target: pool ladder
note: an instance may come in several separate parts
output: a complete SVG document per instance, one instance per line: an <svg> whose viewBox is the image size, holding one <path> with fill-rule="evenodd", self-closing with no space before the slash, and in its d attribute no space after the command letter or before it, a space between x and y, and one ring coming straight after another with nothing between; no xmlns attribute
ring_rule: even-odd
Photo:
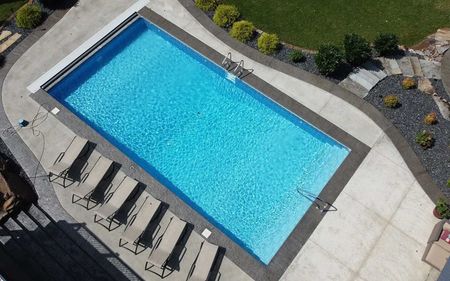
<svg viewBox="0 0 450 281"><path fill-rule="evenodd" d="M222 66L228 71L238 77L242 77L240 76L243 75L245 71L252 72L253 72L253 69L245 69L243 60L240 60L239 63L234 62L232 59L232 57L231 52L228 52L227 57L226 55L224 59L222 62ZM233 64L235 64L236 64L236 67L232 68ZM231 67L231 71L230 69Z"/></svg>
<svg viewBox="0 0 450 281"><path fill-rule="evenodd" d="M304 190L300 188L297 188L297 192L303 197L312 202L321 213L328 211L337 211L337 208L331 204L325 201L318 196L308 191Z"/></svg>

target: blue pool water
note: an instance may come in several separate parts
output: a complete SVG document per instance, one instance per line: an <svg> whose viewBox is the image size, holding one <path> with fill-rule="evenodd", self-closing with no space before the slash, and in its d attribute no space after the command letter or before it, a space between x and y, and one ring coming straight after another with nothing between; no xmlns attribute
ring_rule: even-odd
<svg viewBox="0 0 450 281"><path fill-rule="evenodd" d="M348 149L304 121L273 102L240 80L231 81L224 70L143 19L139 19L72 72L50 90L50 94L80 117L155 177L264 263L269 262L310 206L311 202L302 197L296 189L302 189L318 195L349 153Z"/></svg>

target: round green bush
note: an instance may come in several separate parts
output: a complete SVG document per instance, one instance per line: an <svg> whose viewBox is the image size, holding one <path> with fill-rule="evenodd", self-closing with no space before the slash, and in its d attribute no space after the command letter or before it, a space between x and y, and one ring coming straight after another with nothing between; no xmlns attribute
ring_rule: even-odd
<svg viewBox="0 0 450 281"><path fill-rule="evenodd" d="M263 53L267 55L270 55L274 53L278 50L280 42L278 37L276 34L262 33L260 37L258 38L257 43L258 49Z"/></svg>
<svg viewBox="0 0 450 281"><path fill-rule="evenodd" d="M217 5L217 1L215 0L195 0L195 5L200 9L206 12L207 11L213 11L216 9Z"/></svg>
<svg viewBox="0 0 450 281"><path fill-rule="evenodd" d="M230 36L244 43L250 40L253 36L255 28L253 24L252 23L248 21L243 20L234 23L230 31Z"/></svg>
<svg viewBox="0 0 450 281"><path fill-rule="evenodd" d="M216 10L214 14L213 19L214 23L221 27L228 27L230 26L239 18L240 14L237 8L233 5L228 5L222 4L218 6L217 6Z"/></svg>
<svg viewBox="0 0 450 281"><path fill-rule="evenodd" d="M371 49L369 43L366 39L354 33L345 35L343 45L344 45L345 57L348 63L354 66L359 66L371 58Z"/></svg>
<svg viewBox="0 0 450 281"><path fill-rule="evenodd" d="M315 57L315 61L320 73L324 75L329 75L335 72L338 68L343 62L344 56L342 50L338 47L334 45L330 44L324 44L319 47L318 52Z"/></svg>
<svg viewBox="0 0 450 281"><path fill-rule="evenodd" d="M295 51L291 51L293 52L289 53L289 57L292 62L297 63L304 61L306 58L302 51L297 50Z"/></svg>
<svg viewBox="0 0 450 281"><path fill-rule="evenodd" d="M382 33L378 35L374 41L374 48L378 53L379 55L384 56L388 56L396 54L398 51L399 38L394 34L388 33Z"/></svg>
<svg viewBox="0 0 450 281"><path fill-rule="evenodd" d="M31 29L37 27L41 22L42 18L42 14L40 6L37 4L27 4L18 10L16 14L16 23L18 27L27 29Z"/></svg>

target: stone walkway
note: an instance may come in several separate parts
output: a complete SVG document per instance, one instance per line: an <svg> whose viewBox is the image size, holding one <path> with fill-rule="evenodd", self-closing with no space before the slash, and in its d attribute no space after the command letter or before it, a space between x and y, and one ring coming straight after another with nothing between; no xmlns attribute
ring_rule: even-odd
<svg viewBox="0 0 450 281"><path fill-rule="evenodd" d="M406 56L399 59L386 58L382 57L374 59L374 62L369 62L360 67L356 68L348 77L338 84L360 97L364 98L370 91L374 87L384 78L391 75L402 75L406 77L415 77L429 79L441 79L440 66L442 65L438 62L425 60L412 56Z"/></svg>
<svg viewBox="0 0 450 281"><path fill-rule="evenodd" d="M246 66L254 69L254 74L268 82L361 141L372 149L334 204L338 210L327 214L285 273L281 280L357 280L361 281L382 280L403 280L416 281L433 280L431 267L420 260L429 234L436 220L432 215L433 204L427 196L385 132L389 126L381 128L360 109L364 101L357 105L353 105L334 95L309 83L270 68L243 55L226 45L204 27L177 0L153 0L149 7L203 42L223 54L231 52L236 60L244 59ZM81 0L75 8L23 55L11 69L3 84L2 95L5 112L12 123L21 118L31 120L40 107L30 97L26 87L91 36L104 25L129 6L129 1L85 1ZM74 134L49 113L47 120L37 128L45 134L45 145L41 136L37 137L29 130L19 130L19 135L45 167L49 167L59 152L64 150ZM87 227L114 249L120 251L109 234L96 228L79 209L67 207L68 196L55 185L59 200L78 221L87 223ZM242 273L227 280L247 279L246 275ZM128 260L126 254L121 255L124 260ZM146 275L149 280L157 280ZM135 267L132 261L129 266Z"/></svg>

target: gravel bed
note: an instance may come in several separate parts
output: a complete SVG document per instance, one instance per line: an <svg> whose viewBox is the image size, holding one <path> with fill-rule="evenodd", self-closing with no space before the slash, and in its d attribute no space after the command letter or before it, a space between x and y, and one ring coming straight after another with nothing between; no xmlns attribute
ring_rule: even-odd
<svg viewBox="0 0 450 281"><path fill-rule="evenodd" d="M387 77L375 86L365 98L369 102L373 105L400 130L422 162L422 163L435 182L448 198L450 198L450 188L447 187L447 181L450 177L450 122L442 118L438 108L432 97L423 93L416 89L412 90L402 90L401 83L404 77L399 75ZM433 148L425 150L423 149L415 142L416 134L422 130L426 130L432 133L435 140ZM391 109L384 106L383 101L383 97L391 94L395 95L400 99L401 106L395 109ZM434 125L427 125L423 122L425 115L431 112L436 112L438 115L438 123ZM436 93L443 97L446 97L446 93L440 80L432 80Z"/></svg>

